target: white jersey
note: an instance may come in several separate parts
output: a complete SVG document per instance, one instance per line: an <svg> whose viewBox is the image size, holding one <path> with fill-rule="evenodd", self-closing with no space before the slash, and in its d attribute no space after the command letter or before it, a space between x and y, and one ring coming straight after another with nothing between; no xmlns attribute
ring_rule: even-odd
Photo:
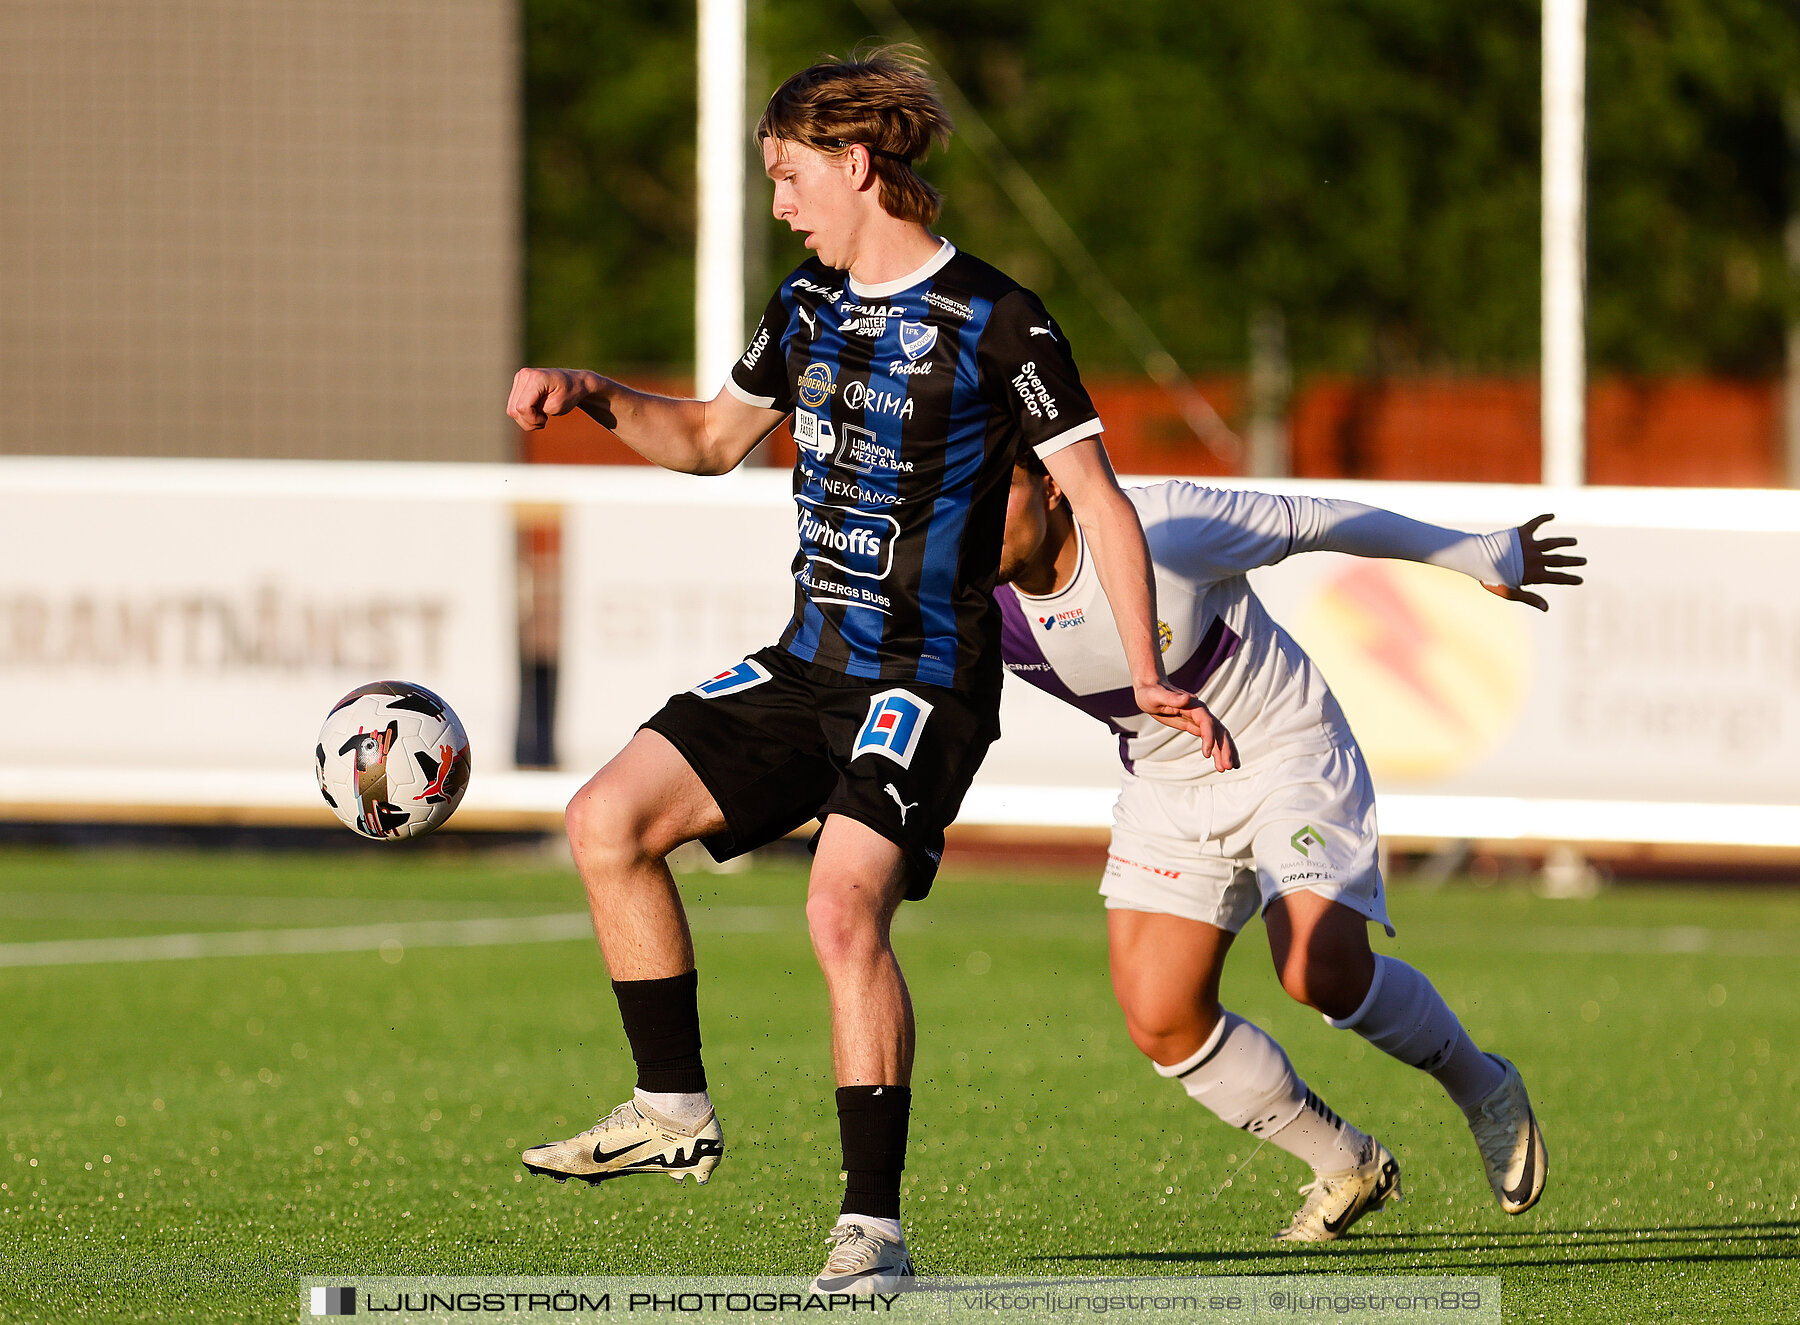
<svg viewBox="0 0 1800 1325"><path fill-rule="evenodd" d="M1485 582L1518 586L1524 563L1516 529L1478 535L1443 529L1353 502L1210 488L1191 482L1172 481L1126 491L1144 528L1154 568L1162 649L1170 683L1197 695L1234 738L1245 768L1233 774L1217 774L1196 737L1169 727L1138 711L1122 642L1084 541L1071 582L1058 592L1039 598L1002 585L996 594L1003 613L1003 654L1008 672L1106 722L1119 736L1125 767L1141 778L1169 781L1230 777L1294 754L1324 750L1353 740L1338 703L1309 657L1267 613L1245 574L1298 552L1321 550L1422 561L1462 572Z"/></svg>

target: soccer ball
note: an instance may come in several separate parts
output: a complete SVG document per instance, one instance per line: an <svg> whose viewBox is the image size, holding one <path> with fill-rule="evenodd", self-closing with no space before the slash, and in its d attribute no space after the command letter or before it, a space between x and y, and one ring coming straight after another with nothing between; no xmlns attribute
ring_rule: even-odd
<svg viewBox="0 0 1800 1325"><path fill-rule="evenodd" d="M424 687L401 681L381 681L358 687L334 705L327 717L315 749L316 775L323 799L349 828L368 839L393 840L422 836L445 823L461 801L471 772L469 742L458 717L442 699Z"/></svg>

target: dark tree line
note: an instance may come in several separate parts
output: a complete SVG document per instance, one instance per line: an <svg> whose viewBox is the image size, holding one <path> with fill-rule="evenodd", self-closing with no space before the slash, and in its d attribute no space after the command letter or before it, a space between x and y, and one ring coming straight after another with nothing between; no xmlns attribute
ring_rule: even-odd
<svg viewBox="0 0 1800 1325"><path fill-rule="evenodd" d="M1533 371L1538 343L1539 6L1520 0L1469 6L1419 0L902 0L898 6L1181 363L1194 372L1241 369L1253 310L1281 311L1300 372ZM1793 0L1589 0L1590 353L1597 371L1779 373L1787 321L1800 313L1782 234L1800 201L1800 9ZM686 370L692 351L694 1L525 0L527 354L532 360ZM1013 207L964 141L924 167L949 197L942 230L1040 289L1093 369L1131 370L1132 358ZM751 98L757 105L785 72L878 35L852 0L751 0ZM782 227L751 220L752 301L803 254ZM750 206L762 217L768 189L753 169Z"/></svg>

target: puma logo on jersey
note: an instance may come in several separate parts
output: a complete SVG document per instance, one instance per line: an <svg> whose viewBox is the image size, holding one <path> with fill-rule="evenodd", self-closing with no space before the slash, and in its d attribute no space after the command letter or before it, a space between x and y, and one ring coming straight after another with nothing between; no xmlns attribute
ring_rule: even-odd
<svg viewBox="0 0 1800 1325"><path fill-rule="evenodd" d="M1045 335L1049 336L1055 341L1057 338L1053 329L1047 326L1043 327L1035 326L1029 327L1029 334L1033 336L1040 335Z"/></svg>
<svg viewBox="0 0 1800 1325"><path fill-rule="evenodd" d="M906 824L908 811L912 808L916 808L920 804L916 802L909 804L904 801L901 795L892 783L885 784L885 789L900 809L903 828Z"/></svg>
<svg viewBox="0 0 1800 1325"><path fill-rule="evenodd" d="M806 325L809 331L809 340L817 338L818 330L816 319L803 308L796 308L797 314Z"/></svg>

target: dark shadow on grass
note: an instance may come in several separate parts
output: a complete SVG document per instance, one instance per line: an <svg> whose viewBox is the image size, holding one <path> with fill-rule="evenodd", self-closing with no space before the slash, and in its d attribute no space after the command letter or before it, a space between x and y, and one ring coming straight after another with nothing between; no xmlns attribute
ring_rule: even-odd
<svg viewBox="0 0 1800 1325"><path fill-rule="evenodd" d="M1470 1237L1525 1242L1558 1239L1593 1241L1609 1240L1643 1242L1710 1241L1730 1242L1778 1237L1800 1238L1800 1221L1782 1220L1721 1224L1653 1226L1646 1228L1517 1229L1487 1231L1398 1233L1358 1232L1350 1235L1358 1240L1416 1243L1422 1239L1466 1240Z"/></svg>
<svg viewBox="0 0 1800 1325"><path fill-rule="evenodd" d="M1279 1277L1292 1274L1322 1273L1331 1268L1395 1275L1428 1275L1460 1271L1478 1275L1504 1269L1545 1269L1614 1266L1643 1266L1737 1262L1754 1264L1785 1260L1800 1260L1800 1255L1780 1256L1763 1253L1728 1253L1697 1255L1595 1256L1553 1256L1463 1260L1443 1259L1444 1253L1425 1253L1425 1259L1399 1268L1384 1268L1376 1264L1355 1264L1356 1258L1377 1255L1387 1258L1400 1253L1345 1250L1326 1252L1219 1252L1122 1253L1104 1255L1031 1258L1046 1262L1069 1261L1113 1261L1176 1265L1204 1265L1218 1267L1212 1273L1242 1277ZM1286 1268L1248 1268L1240 1262L1279 1259L1291 1262ZM1337 1266L1327 1266L1306 1257L1322 1257L1346 1262Z"/></svg>
<svg viewBox="0 0 1800 1325"><path fill-rule="evenodd" d="M1151 1264L1217 1265L1282 1261L1295 1267L1291 1270L1237 1270L1248 1275L1306 1272L1319 1267L1316 1258L1345 1262L1345 1267L1372 1259L1387 1260L1412 1252L1427 1261L1408 1270L1423 1272L1669 1263L1751 1262L1800 1260L1800 1221L1762 1221L1755 1223L1630 1228L1475 1231L1456 1233L1354 1233L1341 1242L1289 1248L1183 1251L1178 1250L1050 1255L1029 1258L1039 1262L1135 1262ZM1730 1244L1790 1241L1792 1246L1752 1251L1685 1249L1683 1244ZM1629 1247L1642 1247L1645 1255L1580 1255L1589 1249L1619 1251ZM1493 1257L1480 1255L1480 1241L1493 1240Z"/></svg>

